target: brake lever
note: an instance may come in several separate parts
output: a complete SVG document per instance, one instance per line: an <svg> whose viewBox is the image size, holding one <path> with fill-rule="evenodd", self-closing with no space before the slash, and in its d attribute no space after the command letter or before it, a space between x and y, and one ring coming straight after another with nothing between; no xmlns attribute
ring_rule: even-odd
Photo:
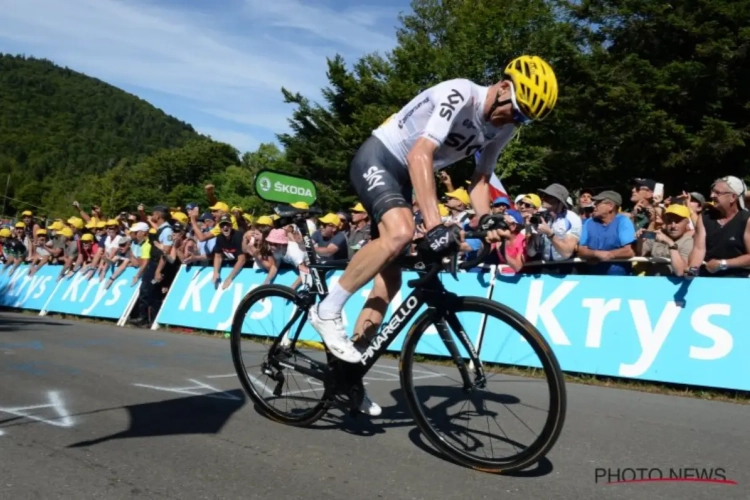
<svg viewBox="0 0 750 500"><path fill-rule="evenodd" d="M457 275L458 263L458 253L456 252L451 255L449 265L449 271L454 280L458 281Z"/></svg>

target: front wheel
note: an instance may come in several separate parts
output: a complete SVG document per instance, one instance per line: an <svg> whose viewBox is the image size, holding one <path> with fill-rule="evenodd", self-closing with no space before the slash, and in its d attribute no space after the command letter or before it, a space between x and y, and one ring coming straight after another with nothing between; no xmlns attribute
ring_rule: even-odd
<svg viewBox="0 0 750 500"><path fill-rule="evenodd" d="M475 469L493 473L508 473L528 468L543 458L555 444L563 427L566 408L566 392L563 376L556 357L539 331L521 315L504 305L480 297L460 297L449 305L447 312L429 309L416 320L403 344L400 368L401 383L408 407L418 427L435 447L456 462ZM532 438L510 436L513 426L525 437L536 423L541 430ZM473 363L461 337L472 351L478 345L477 353L480 363ZM496 393L489 393L490 382L497 387ZM448 415L453 409L457 412L452 418ZM502 448L510 448L509 454L504 454ZM542 406L549 407L544 415Z"/></svg>

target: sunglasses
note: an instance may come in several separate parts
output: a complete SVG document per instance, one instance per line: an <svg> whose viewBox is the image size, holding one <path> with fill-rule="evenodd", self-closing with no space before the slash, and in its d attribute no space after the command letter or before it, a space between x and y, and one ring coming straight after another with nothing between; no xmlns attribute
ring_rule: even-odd
<svg viewBox="0 0 750 500"><path fill-rule="evenodd" d="M529 123L532 121L522 110L516 99L516 95L513 83L510 83L511 96L512 112L512 116L515 122L521 124L521 125Z"/></svg>

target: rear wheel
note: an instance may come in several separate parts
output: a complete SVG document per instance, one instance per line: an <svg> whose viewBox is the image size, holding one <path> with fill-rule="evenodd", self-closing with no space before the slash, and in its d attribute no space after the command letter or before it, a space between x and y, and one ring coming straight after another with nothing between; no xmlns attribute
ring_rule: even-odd
<svg viewBox="0 0 750 500"><path fill-rule="evenodd" d="M326 373L326 354L317 348L318 342L303 339L300 334L307 321L308 308L311 301L305 300L291 288L278 285L265 285L257 288L246 295L235 312L231 333L231 347L234 366L243 388L264 414L275 420L289 425L302 426L308 425L320 419L327 412L329 398L323 381ZM293 365L302 365L308 374L289 367Z"/></svg>
<svg viewBox="0 0 750 500"><path fill-rule="evenodd" d="M417 319L404 342L401 358L401 383L409 409L420 429L434 446L456 462L475 469L495 473L507 473L527 468L542 459L554 445L562 430L566 408L566 393L563 376L556 358L544 338L523 316L504 305L479 297L462 297L457 299L446 313L429 310ZM471 359L458 334L457 330L463 330L471 343L484 330L483 338L476 341L484 375L485 385L475 371ZM466 384L450 354L451 349L466 365L470 382L477 384L472 391L467 391ZM508 431L515 426L523 436L528 434L535 422L541 430L536 437L518 439L510 437ZM440 328L453 341L446 344L436 329ZM499 387L500 394L489 393L490 383ZM510 455L501 455L502 448L510 448ZM447 417L451 409L457 409L457 416ZM455 387L446 389L443 385L455 381ZM550 407L546 414L542 414L542 406ZM489 445L480 444L485 439L489 439ZM488 409L493 403L498 409ZM501 354L500 347L509 351Z"/></svg>

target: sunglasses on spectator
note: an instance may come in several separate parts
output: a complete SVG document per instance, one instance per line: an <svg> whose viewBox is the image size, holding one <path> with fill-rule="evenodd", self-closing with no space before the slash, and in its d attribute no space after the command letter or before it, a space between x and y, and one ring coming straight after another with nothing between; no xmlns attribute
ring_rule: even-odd
<svg viewBox="0 0 750 500"><path fill-rule="evenodd" d="M518 206L522 208L534 208L534 205L526 202L521 201L521 202L518 203Z"/></svg>

